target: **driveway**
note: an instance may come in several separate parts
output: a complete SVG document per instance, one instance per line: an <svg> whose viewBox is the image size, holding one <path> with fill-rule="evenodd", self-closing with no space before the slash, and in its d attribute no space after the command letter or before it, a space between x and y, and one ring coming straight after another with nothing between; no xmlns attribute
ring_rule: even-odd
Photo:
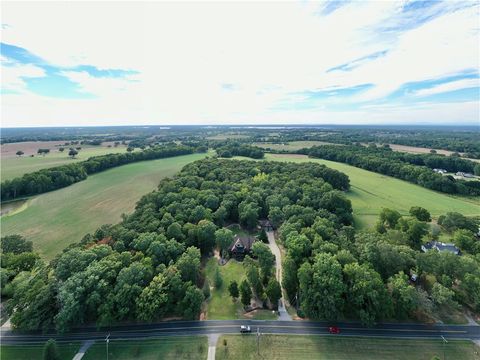
<svg viewBox="0 0 480 360"><path fill-rule="evenodd" d="M280 284L282 283L282 268L281 251L276 243L274 234L273 230L266 233L268 238L270 248L272 252L275 256L276 262L276 277ZM286 310L283 299L283 296L279 301L279 307L278 305L279 315L279 320L286 321L291 321L292 319ZM284 292L282 287L282 296Z"/></svg>

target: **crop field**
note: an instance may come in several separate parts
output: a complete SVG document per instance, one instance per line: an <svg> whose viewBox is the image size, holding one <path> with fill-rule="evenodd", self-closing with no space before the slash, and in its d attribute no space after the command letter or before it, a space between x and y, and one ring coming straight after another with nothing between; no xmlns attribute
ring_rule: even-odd
<svg viewBox="0 0 480 360"><path fill-rule="evenodd" d="M117 147L109 147L105 144L101 146L94 146L72 145L75 147L79 146L83 148L78 151L78 155L73 159L68 156L69 146L64 146L65 150L61 153L56 145L65 143L64 142L30 142L5 144L1 145L1 169L2 181L16 177L45 168L68 164L85 160L93 156L104 155L110 153L126 152L126 145L120 145ZM51 152L46 155L37 155L38 148L49 148ZM15 155L17 150L22 150L25 154L20 157ZM34 158L29 156L34 154Z"/></svg>
<svg viewBox="0 0 480 360"><path fill-rule="evenodd" d="M65 247L72 243L80 241L85 234L93 231L101 225L116 223L120 220L121 214L131 212L134 208L136 203L141 196L155 189L162 178L172 176L188 163L203 158L206 154L193 154L182 156L134 163L118 167L90 176L85 180L62 189L40 195L29 199L22 209L0 218L3 235L18 233L33 241L35 249L48 259L52 258Z"/></svg>
<svg viewBox="0 0 480 360"><path fill-rule="evenodd" d="M299 150L303 148L309 148L314 146L325 145L339 145L331 143L320 141L291 141L293 142L281 143L253 143L253 145L267 149L268 148L274 150L295 151Z"/></svg>
<svg viewBox="0 0 480 360"><path fill-rule="evenodd" d="M433 217L437 217L450 211L456 211L468 216L478 215L480 211L480 198L468 198L448 195L437 192L397 179L351 166L346 164L319 159L312 159L302 155L276 154L266 154L266 160L303 162L308 161L320 163L347 174L350 178L351 188L347 195L352 202L355 217L358 227L363 228L373 224L382 208L393 208L406 216L411 206L421 206L430 211Z"/></svg>
<svg viewBox="0 0 480 360"><path fill-rule="evenodd" d="M216 360L231 359L262 359L266 360L275 359L320 359L382 360L386 359L409 360L432 360L436 355L439 359L476 360L480 359L479 354L480 349L470 341L461 341L449 340L448 344L444 345L441 339L429 340L369 338L339 337L332 336L264 335L260 337L258 349L259 354L257 354L256 335L223 335L217 343Z"/></svg>

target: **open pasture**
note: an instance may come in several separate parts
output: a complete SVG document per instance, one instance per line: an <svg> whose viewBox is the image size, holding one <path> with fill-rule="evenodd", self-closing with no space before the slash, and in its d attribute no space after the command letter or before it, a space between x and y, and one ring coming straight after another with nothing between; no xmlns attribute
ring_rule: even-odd
<svg viewBox="0 0 480 360"><path fill-rule="evenodd" d="M120 221L122 213L128 213L132 211L140 197L155 189L162 178L172 176L188 163L203 158L206 154L193 154L182 156L134 163L118 167L90 176L85 180L62 189L40 195L29 199L23 210L0 218L3 235L19 233L33 241L35 249L48 259L52 258L65 247L72 243L80 241L85 234L93 231L103 224L113 224Z"/></svg>

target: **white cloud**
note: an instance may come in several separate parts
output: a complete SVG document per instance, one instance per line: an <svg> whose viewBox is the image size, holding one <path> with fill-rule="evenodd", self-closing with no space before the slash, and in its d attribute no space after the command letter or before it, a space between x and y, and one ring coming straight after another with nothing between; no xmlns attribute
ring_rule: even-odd
<svg viewBox="0 0 480 360"><path fill-rule="evenodd" d="M0 75L1 80L2 88L19 93L24 92L26 88L26 83L23 78L27 78L40 77L45 75L45 71L43 69L33 65L29 65L13 64L9 63L6 59L2 57L2 63Z"/></svg>
<svg viewBox="0 0 480 360"><path fill-rule="evenodd" d="M76 2L2 3L2 21L10 26L2 31L3 42L24 48L53 64L66 67L87 64L103 69L135 69L140 73L127 80L93 77L84 72L64 72L67 77L80 84L82 91L95 94L97 98L77 100L44 99L32 94L4 96L2 100L2 125L37 124L42 120L55 125L78 120L83 123L152 123L272 122L283 121L330 122L369 121L379 115L368 113L366 109L359 113L327 111L320 104L316 110L280 113L269 110L285 98L296 99L291 94L309 90L350 87L370 83L373 87L357 96L332 99L337 102L368 101L385 97L406 83L449 76L465 69L478 69L478 6L462 9L439 17L409 31L384 34L378 30L398 15L403 2L360 2L354 1L325 16L318 15L318 2L301 3L205 2L198 3L144 2ZM364 62L350 72L325 72L331 68L383 50L389 50L384 56ZM455 106L468 108L462 114L476 115L465 103ZM233 84L235 92L221 88L224 83ZM452 112L447 112L452 117L443 121L454 121L459 117ZM385 121L389 121L390 115L385 112Z"/></svg>
<svg viewBox="0 0 480 360"><path fill-rule="evenodd" d="M440 84L433 86L429 88L417 90L413 94L417 96L427 96L458 90L472 88L476 88L480 87L480 79L461 79L463 80L458 80Z"/></svg>

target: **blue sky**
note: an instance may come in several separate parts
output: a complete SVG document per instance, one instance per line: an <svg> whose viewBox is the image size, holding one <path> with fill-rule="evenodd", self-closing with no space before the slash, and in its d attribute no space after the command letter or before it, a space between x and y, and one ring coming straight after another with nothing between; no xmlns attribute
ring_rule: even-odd
<svg viewBox="0 0 480 360"><path fill-rule="evenodd" d="M101 124L221 124L281 123L470 124L479 122L479 2L441 1L391 1L377 2L335 1L315 2L301 1L296 3L96 3L28 3L3 3L1 61L2 126L88 125Z"/></svg>

